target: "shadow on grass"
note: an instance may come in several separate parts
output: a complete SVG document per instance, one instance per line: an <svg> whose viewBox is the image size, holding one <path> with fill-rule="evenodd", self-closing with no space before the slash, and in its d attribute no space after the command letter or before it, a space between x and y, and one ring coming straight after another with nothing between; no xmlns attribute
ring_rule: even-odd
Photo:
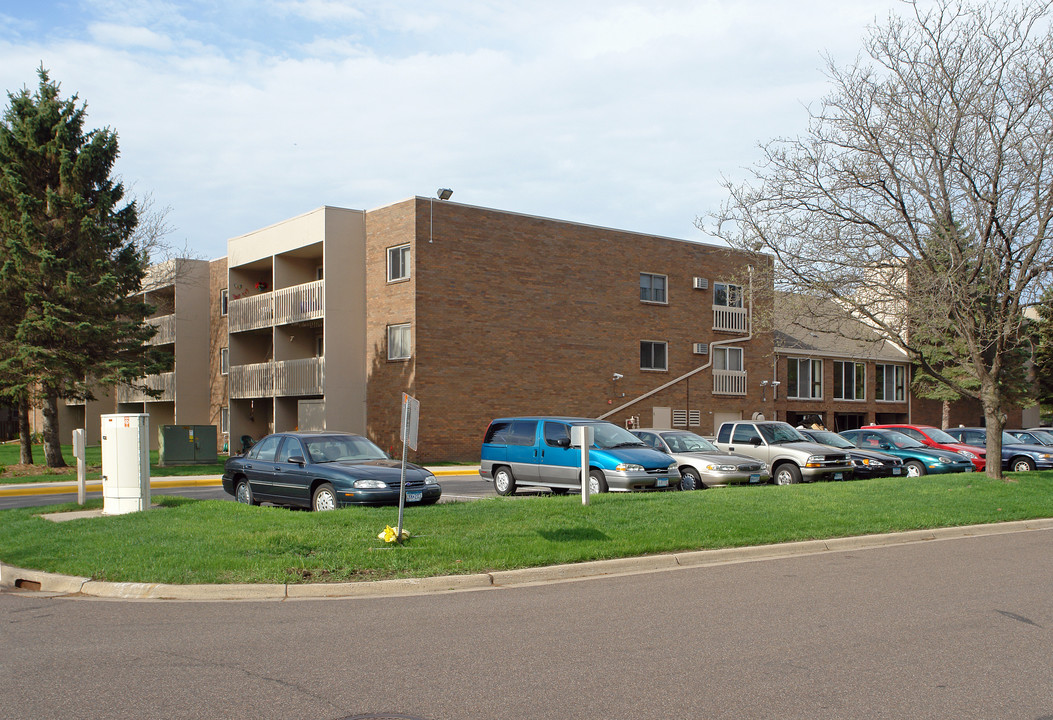
<svg viewBox="0 0 1053 720"><path fill-rule="evenodd" d="M609 536L593 528L565 528L557 530L538 531L540 536L545 539L554 542L608 541L610 540Z"/></svg>

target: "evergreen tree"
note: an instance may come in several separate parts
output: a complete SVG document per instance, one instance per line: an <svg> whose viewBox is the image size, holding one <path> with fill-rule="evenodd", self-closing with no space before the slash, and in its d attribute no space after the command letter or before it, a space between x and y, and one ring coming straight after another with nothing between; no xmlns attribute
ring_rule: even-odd
<svg viewBox="0 0 1053 720"><path fill-rule="evenodd" d="M38 90L8 93L9 105L0 124L0 261L0 291L13 302L1 319L0 336L0 391L9 396L34 394L43 411L44 454L48 467L63 466L57 410L60 398L91 398L91 383L103 385L132 381L158 369L157 360L143 344L155 331L143 321L150 308L138 297L147 259L132 239L138 221L135 203L122 204L124 188L110 176L118 154L117 134L109 129L84 131L85 107L75 96L62 100L59 87L41 67Z"/></svg>

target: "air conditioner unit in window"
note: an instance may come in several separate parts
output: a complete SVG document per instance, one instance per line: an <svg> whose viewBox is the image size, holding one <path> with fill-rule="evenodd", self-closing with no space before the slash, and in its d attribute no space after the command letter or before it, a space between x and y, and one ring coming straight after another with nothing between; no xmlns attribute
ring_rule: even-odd
<svg viewBox="0 0 1053 720"><path fill-rule="evenodd" d="M693 348L693 353L700 355L709 355L709 345L706 343L694 343Z"/></svg>
<svg viewBox="0 0 1053 720"><path fill-rule="evenodd" d="M708 288L708 279L701 277L693 277L693 285L694 289L704 290Z"/></svg>

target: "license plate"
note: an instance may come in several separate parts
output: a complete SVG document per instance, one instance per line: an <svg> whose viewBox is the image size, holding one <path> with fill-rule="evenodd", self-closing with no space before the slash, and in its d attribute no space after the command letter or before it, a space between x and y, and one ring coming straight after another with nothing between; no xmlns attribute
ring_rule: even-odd
<svg viewBox="0 0 1053 720"><path fill-rule="evenodd" d="M666 478L661 478L656 480L656 487L668 487L668 479Z"/></svg>
<svg viewBox="0 0 1053 720"><path fill-rule="evenodd" d="M892 468L892 474L895 475L900 475L901 473L901 468L897 467L893 467L895 468Z"/></svg>
<svg viewBox="0 0 1053 720"><path fill-rule="evenodd" d="M407 492L406 497L407 502L418 502L422 500L423 495L423 491L415 491L411 492Z"/></svg>
<svg viewBox="0 0 1053 720"><path fill-rule="evenodd" d="M842 480L843 478L843 473L835 473L834 476L834 480Z"/></svg>
<svg viewBox="0 0 1053 720"><path fill-rule="evenodd" d="M751 474L749 477L749 482L752 483L759 483L760 479L760 475L758 474Z"/></svg>

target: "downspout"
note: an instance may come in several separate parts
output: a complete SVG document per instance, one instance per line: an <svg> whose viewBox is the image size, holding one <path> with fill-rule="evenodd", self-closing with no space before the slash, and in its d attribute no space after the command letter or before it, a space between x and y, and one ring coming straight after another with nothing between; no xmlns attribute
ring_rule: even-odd
<svg viewBox="0 0 1053 720"><path fill-rule="evenodd" d="M711 352L709 361L704 365L694 369L617 407L597 417L599 421L607 418L690 377L710 367L713 361ZM746 336L710 343L710 351L714 347L737 343L747 342L753 338L752 328L753 300L753 266L749 265L749 305L748 324L749 330Z"/></svg>

